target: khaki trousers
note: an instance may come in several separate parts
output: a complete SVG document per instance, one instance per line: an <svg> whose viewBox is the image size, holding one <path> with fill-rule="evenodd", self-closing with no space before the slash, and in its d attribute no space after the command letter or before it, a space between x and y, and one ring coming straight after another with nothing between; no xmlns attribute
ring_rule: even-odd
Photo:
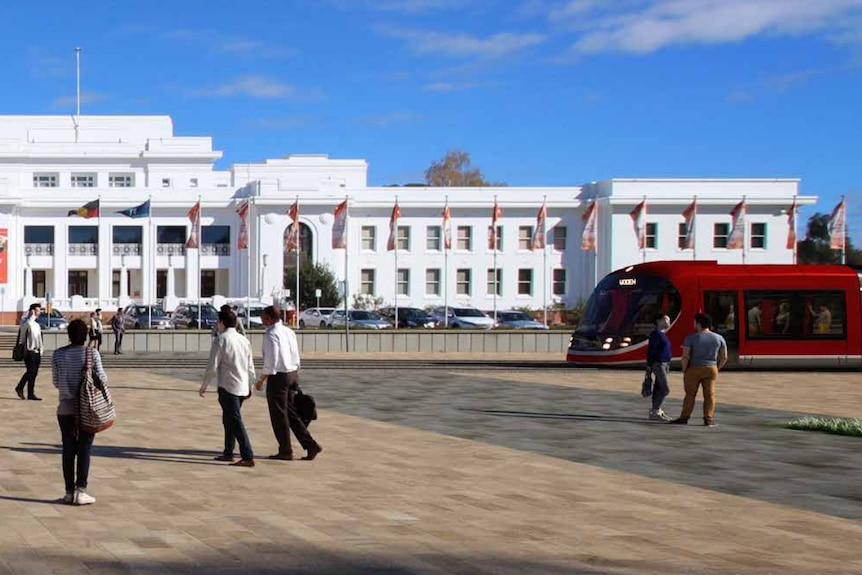
<svg viewBox="0 0 862 575"><path fill-rule="evenodd" d="M714 417L715 405L715 385L718 373L717 367L697 366L691 366L684 372L684 383L685 397L681 414L679 419L688 420L693 412L699 386L702 386L704 399L703 404L703 411L705 420L712 421Z"/></svg>

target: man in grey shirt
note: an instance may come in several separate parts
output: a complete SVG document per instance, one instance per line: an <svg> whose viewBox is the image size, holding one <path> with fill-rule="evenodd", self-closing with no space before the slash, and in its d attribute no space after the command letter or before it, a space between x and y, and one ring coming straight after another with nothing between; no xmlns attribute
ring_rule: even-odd
<svg viewBox="0 0 862 575"><path fill-rule="evenodd" d="M694 409L698 388L702 385L704 398L703 409L705 426L714 427L715 395L715 385L718 372L727 362L727 344L722 336L711 331L712 322L710 317L699 312L694 318L695 333L689 335L684 339L681 363L684 374L685 397L680 417L669 423L686 425Z"/></svg>

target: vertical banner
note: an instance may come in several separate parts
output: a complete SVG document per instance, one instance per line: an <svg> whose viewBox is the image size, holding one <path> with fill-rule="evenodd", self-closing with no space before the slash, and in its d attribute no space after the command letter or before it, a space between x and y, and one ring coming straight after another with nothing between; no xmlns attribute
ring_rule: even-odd
<svg viewBox="0 0 862 575"><path fill-rule="evenodd" d="M695 242L694 231L694 226L697 207L697 200L695 197L691 204L683 211L682 215L684 219L685 233L684 240L682 248L687 250L690 249L694 249Z"/></svg>
<svg viewBox="0 0 862 575"><path fill-rule="evenodd" d="M545 249L546 245L546 222L547 212L544 200L543 203L538 213L537 218L536 226L531 243L531 250Z"/></svg>
<svg viewBox="0 0 862 575"><path fill-rule="evenodd" d="M833 209L827 227L831 249L842 250L846 249L846 205L844 199Z"/></svg>
<svg viewBox="0 0 862 575"><path fill-rule="evenodd" d="M288 209L288 215L291 221L286 236L285 250L289 252L299 250L299 211L298 200L296 200L294 204Z"/></svg>
<svg viewBox="0 0 862 575"><path fill-rule="evenodd" d="M634 209L629 213L632 220L637 240L638 250L645 250L645 223L647 207L646 206L646 200L644 200L636 205Z"/></svg>
<svg viewBox="0 0 862 575"><path fill-rule="evenodd" d="M746 217L746 207L744 199L733 208L730 214L732 218L732 228L727 243L727 249L731 250L738 249L744 249Z"/></svg>
<svg viewBox="0 0 862 575"><path fill-rule="evenodd" d="M200 202L198 201L187 213L188 218L192 224L192 228L190 236L185 245L185 247L195 249L199 247L199 237L198 237L200 225Z"/></svg>
<svg viewBox="0 0 862 575"><path fill-rule="evenodd" d="M447 200L442 214L443 220L443 245L445 251L451 249L451 220L450 209L448 205L448 200Z"/></svg>
<svg viewBox="0 0 862 575"><path fill-rule="evenodd" d="M390 232L387 244L387 250L392 251L396 249L397 243L397 229L398 221L402 215L396 198L395 204L392 210L389 224Z"/></svg>
<svg viewBox="0 0 862 575"><path fill-rule="evenodd" d="M8 284L8 228L0 228L0 284Z"/></svg>
<svg viewBox="0 0 862 575"><path fill-rule="evenodd" d="M596 201L593 201L582 216L582 220L586 223L585 224L582 236L581 247L582 250L596 250L596 231L597 209Z"/></svg>
<svg viewBox="0 0 862 575"><path fill-rule="evenodd" d="M488 249L496 251L497 247L497 226L498 222L502 217L502 211L495 197L492 215L491 225L488 236Z"/></svg>
<svg viewBox="0 0 862 575"><path fill-rule="evenodd" d="M240 219L240 227L237 242L237 249L242 250L248 249L248 224L249 202L248 200L244 200L237 209L236 212Z"/></svg>
<svg viewBox="0 0 862 575"><path fill-rule="evenodd" d="M796 251L797 236L796 238L796 218L797 210L796 199L795 197L787 215L788 227L788 232L786 244L786 249Z"/></svg>
<svg viewBox="0 0 862 575"><path fill-rule="evenodd" d="M332 249L346 249L346 232L347 210L347 199L336 206L334 213L334 219L332 233ZM345 296L345 302L347 301L346 294Z"/></svg>

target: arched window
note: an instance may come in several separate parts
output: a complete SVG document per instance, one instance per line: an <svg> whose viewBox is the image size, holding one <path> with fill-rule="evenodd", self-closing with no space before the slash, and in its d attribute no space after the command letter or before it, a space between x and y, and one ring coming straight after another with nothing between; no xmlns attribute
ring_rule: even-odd
<svg viewBox="0 0 862 575"><path fill-rule="evenodd" d="M299 257L301 265L306 262L314 262L313 251L312 232L309 226L301 222L299 224ZM294 249L288 249L288 239L292 231L291 224L285 231L283 244L285 268L295 268L297 259Z"/></svg>

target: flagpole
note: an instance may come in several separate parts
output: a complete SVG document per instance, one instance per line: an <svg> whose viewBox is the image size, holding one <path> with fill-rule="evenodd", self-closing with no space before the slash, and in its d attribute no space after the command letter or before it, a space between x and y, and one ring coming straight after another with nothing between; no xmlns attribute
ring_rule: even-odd
<svg viewBox="0 0 862 575"><path fill-rule="evenodd" d="M449 251L451 248L451 216L448 211L448 193L445 198L444 214L448 214L450 218L444 218L444 226L442 230L442 235L444 254L443 291L444 289L444 328L448 328L448 261ZM447 246L447 230L449 230L449 243Z"/></svg>
<svg viewBox="0 0 862 575"><path fill-rule="evenodd" d="M847 221L846 217L847 207L845 203L845 196L841 194L842 218L842 238L841 261L841 265L846 265L846 259L847 239L848 235L847 230Z"/></svg>
<svg viewBox="0 0 862 575"><path fill-rule="evenodd" d="M697 213L698 208L697 199L697 194L694 197L694 210L692 216L692 225L690 230L692 247L693 260L697 260L697 253L696 234L695 236Z"/></svg>
<svg viewBox="0 0 862 575"><path fill-rule="evenodd" d="M348 302L349 292L349 217L349 195L345 195L345 222L344 233L345 253L344 264L345 262L344 277L344 299L345 321L345 351L350 352L349 325L349 306Z"/></svg>
<svg viewBox="0 0 862 575"><path fill-rule="evenodd" d="M491 236L493 240L492 248L493 252L493 266L494 282L493 305L493 313L494 325L496 328L497 322L497 304L498 282L497 259L497 222L496 218L497 206L497 195L494 195L494 206L493 211Z"/></svg>
<svg viewBox="0 0 862 575"><path fill-rule="evenodd" d="M598 274L599 266L598 259L599 237L600 228L599 225L599 210L598 197L594 198L595 208L595 217L594 236L595 234L594 243L594 282L592 287L591 285L590 293L598 283Z"/></svg>
<svg viewBox="0 0 862 575"><path fill-rule="evenodd" d="M301 239L299 223L299 196L297 193L296 200L296 204L297 208L296 213L296 218L293 223L295 227L294 231L295 245L296 266L295 285L295 303L294 328L298 328L298 324L300 309L300 243Z"/></svg>
<svg viewBox="0 0 862 575"><path fill-rule="evenodd" d="M148 197L149 206L148 215L148 224L150 239L150 247L149 254L150 264L147 271L148 279L148 290L149 294L148 301L148 329L152 328L152 307L156 299L156 291L157 287L156 277L157 273L156 256L156 245L155 230L153 226L152 213L151 193Z"/></svg>
<svg viewBox="0 0 862 575"><path fill-rule="evenodd" d="M744 194L743 196L741 208L742 213L740 214L743 220L743 235L742 258L742 262L744 265L746 261L747 243L747 231L748 225L747 214L746 197Z"/></svg>
<svg viewBox="0 0 862 575"><path fill-rule="evenodd" d="M254 203L254 198L251 194L251 189L249 189L249 197L246 198L247 203L246 219L245 223L246 231L245 247L246 251L246 302L246 327L250 328L250 313L251 291L251 272L252 262L251 239L251 227ZM258 189L259 187L259 179L258 181Z"/></svg>
<svg viewBox="0 0 862 575"><path fill-rule="evenodd" d="M547 251L548 253L547 240L547 213L545 212L542 223L542 233L543 243L542 247L543 251L543 320L546 327L548 326L548 321L547 317L548 313L548 285L547 280L548 262ZM543 195L543 210L546 210L546 202L547 196Z"/></svg>
<svg viewBox="0 0 862 575"><path fill-rule="evenodd" d="M797 249L798 242L796 241L797 235L797 212L798 208L796 205L796 200L794 196L792 207L793 210L792 215L793 237L794 237L793 247L793 263L795 266L798 262Z"/></svg>
<svg viewBox="0 0 862 575"><path fill-rule="evenodd" d="M398 219L397 215L398 203L398 196L396 193L395 198L395 206L393 209L393 225L394 243L395 281L394 304L394 328L398 330L398 272Z"/></svg>
<svg viewBox="0 0 862 575"><path fill-rule="evenodd" d="M201 234L201 196L199 193L197 201L198 202L197 221L195 224L197 229L197 266L198 270L197 277L198 313L198 329L201 329L202 303L201 299L202 295L201 277L202 273L201 266L202 239Z"/></svg>

